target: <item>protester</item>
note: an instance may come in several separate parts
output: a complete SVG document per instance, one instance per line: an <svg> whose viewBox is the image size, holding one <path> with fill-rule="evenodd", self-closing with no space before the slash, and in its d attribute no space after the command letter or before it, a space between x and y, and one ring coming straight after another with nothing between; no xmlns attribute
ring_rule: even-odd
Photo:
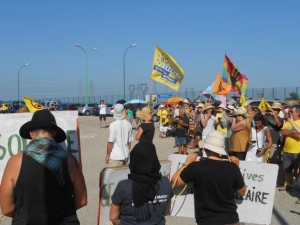
<svg viewBox="0 0 300 225"><path fill-rule="evenodd" d="M215 119L214 112L214 107L211 103L207 103L204 105L203 114L201 116L201 123L203 128L202 135L202 139L204 140L205 138L210 132L215 131L214 123Z"/></svg>
<svg viewBox="0 0 300 225"><path fill-rule="evenodd" d="M159 124L160 136L158 136L162 138L164 137L163 133L165 130L164 125L166 121L166 118L169 112L168 111L166 108L167 107L163 104L162 103L159 107L159 111L160 110L158 114L159 118Z"/></svg>
<svg viewBox="0 0 300 225"><path fill-rule="evenodd" d="M285 191L291 187L292 186L296 186L297 184L298 186L297 181L299 178L299 173L297 173L298 169L299 169L300 157L300 135L297 131L293 129L293 127L289 121L284 124L284 125L281 131L285 138L283 149L283 167L285 174L285 182L284 186L280 187L278 191ZM290 111L289 111L292 117L295 124L299 127L300 125L300 105L295 105L293 106L292 106ZM293 171L295 175L295 182L293 179Z"/></svg>
<svg viewBox="0 0 300 225"><path fill-rule="evenodd" d="M267 162L266 161L266 152L272 145L272 139L270 131L264 124L264 116L261 114L256 114L253 119L254 119L255 123L255 127L252 127L252 129L249 138L249 147L247 152L245 161L253 161L263 163Z"/></svg>
<svg viewBox="0 0 300 225"><path fill-rule="evenodd" d="M220 104L218 107L217 112L215 118L216 116L216 120L214 121L217 132L218 131L224 135L225 138L227 135L227 130L228 124L225 118L224 116L223 118L223 115L225 111L226 106L224 104Z"/></svg>
<svg viewBox="0 0 300 225"><path fill-rule="evenodd" d="M19 133L22 138L27 139L32 139L22 153L18 153L10 158L5 169L2 180L0 193L1 207L3 215L12 217L12 225L27 224L52 225L80 224L75 211L87 204L87 191L83 175L76 159L57 143L66 141L66 134L61 128L57 126L55 118L49 110L39 110L34 113L32 119L21 126Z"/></svg>
<svg viewBox="0 0 300 225"><path fill-rule="evenodd" d="M189 154L186 159L184 164L179 168L172 178L172 184L176 186L181 186L191 182L194 187L194 199L195 217L197 224L212 224L217 225L232 224L236 225L240 224L235 201L236 195L243 196L247 190L241 173L239 168L236 164L228 161L234 161L238 164L239 162L236 157L229 158L225 161L223 157L227 155L224 148L225 144L224 136L219 131L213 131L207 135L203 142L204 142L203 147L205 152L208 157L196 162L197 154Z"/></svg>
<svg viewBox="0 0 300 225"><path fill-rule="evenodd" d="M110 165L110 167L115 166L126 165L128 161L129 153L131 146L131 142L133 141L132 128L131 124L126 120L124 118L124 106L121 104L116 104L114 108L114 112L113 114L115 121L109 124L109 136L107 144L107 153L105 159L105 163Z"/></svg>
<svg viewBox="0 0 300 225"><path fill-rule="evenodd" d="M227 123L227 133L225 139L225 149L227 154L229 154L230 138L232 134L232 130L231 128L233 119L234 111L236 110L234 106L230 105L229 105L225 108L225 112L222 115L225 119Z"/></svg>
<svg viewBox="0 0 300 225"><path fill-rule="evenodd" d="M104 101L105 100L101 100L99 105L98 106L99 113L100 125L101 129L103 127L106 127L106 121L107 107ZM103 119L103 123L102 121Z"/></svg>
<svg viewBox="0 0 300 225"><path fill-rule="evenodd" d="M50 111L57 111L57 109L54 103L55 102L50 102L48 109Z"/></svg>
<svg viewBox="0 0 300 225"><path fill-rule="evenodd" d="M234 156L235 156L241 160L245 160L246 152L247 147L248 149L248 139L251 131L249 118L247 118L247 111L244 107L240 107L234 114L234 118L233 119L231 128L232 130L232 134L230 138L230 150L229 155Z"/></svg>
<svg viewBox="0 0 300 225"><path fill-rule="evenodd" d="M129 163L130 174L128 174L128 179L119 182L111 198L112 202L110 209L110 219L114 225L123 224L133 225L138 224L158 224L163 225L166 223L164 216L169 214L171 201L173 194L172 188L168 178L161 175L160 170L161 166L157 156L155 147L152 143L140 142L134 146L134 147L130 154L130 165Z"/></svg>
<svg viewBox="0 0 300 225"><path fill-rule="evenodd" d="M186 139L188 130L189 122L189 120L185 113L183 109L180 109L179 111L179 115L176 119L175 117L174 124L176 125L175 138L175 144L177 145L179 154L186 154L187 152L187 146L186 148L187 141Z"/></svg>
<svg viewBox="0 0 300 225"><path fill-rule="evenodd" d="M196 113L194 119L196 127L195 128L195 147L199 147L198 146L199 141L202 139L202 134L203 128L201 122L201 117L204 106L201 102L196 106Z"/></svg>
<svg viewBox="0 0 300 225"><path fill-rule="evenodd" d="M147 107L145 107L139 111L136 112L136 116L142 121L138 128L137 135L136 133L135 139L141 141L152 143L155 131L155 128L153 123L151 119L151 109Z"/></svg>
<svg viewBox="0 0 300 225"><path fill-rule="evenodd" d="M265 113L264 118L266 122L266 126L269 128L272 138L273 143L270 149L270 154L269 159L271 163L277 163L280 161L281 155L280 151L279 146L281 142L280 135L281 135L280 130L282 128L284 120L278 116L280 112L283 108L281 104L277 102L274 102L271 107L271 111L267 113Z"/></svg>
<svg viewBox="0 0 300 225"><path fill-rule="evenodd" d="M134 113L132 107L133 109L132 105L129 104L127 110L127 119L131 125L132 127L134 117Z"/></svg>

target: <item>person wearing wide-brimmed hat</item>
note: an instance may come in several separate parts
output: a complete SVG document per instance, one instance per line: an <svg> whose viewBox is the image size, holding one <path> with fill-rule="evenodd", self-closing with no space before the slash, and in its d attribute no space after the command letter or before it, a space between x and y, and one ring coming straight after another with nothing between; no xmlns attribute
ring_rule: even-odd
<svg viewBox="0 0 300 225"><path fill-rule="evenodd" d="M281 157L281 153L279 149L279 147L281 140L280 135L281 137L280 131L284 123L284 119L279 116L280 111L283 110L283 109L282 105L278 102L274 102L271 106L270 112L266 112L264 116L265 123L268 128L269 128L273 142L270 151L269 161L272 163L279 163Z"/></svg>
<svg viewBox="0 0 300 225"><path fill-rule="evenodd" d="M22 138L27 139L32 139L25 148L23 152L11 157L8 162L2 179L0 195L2 213L7 216L12 216L12 225L25 224L58 224L62 225L69 224L80 224L75 211L87 204L87 193L84 178L81 170L74 156L68 154L66 150L58 143L66 141L66 135L64 130L57 126L55 118L49 110L39 110L34 113L32 119L21 126L19 133Z"/></svg>
<svg viewBox="0 0 300 225"><path fill-rule="evenodd" d="M251 130L250 124L251 122L247 116L247 110L243 107L239 107L234 113L234 117L232 123L231 130L232 128L232 134L230 138L230 150L229 154L232 156L235 156L241 160L245 160L246 154L246 150L248 147L248 141Z"/></svg>
<svg viewBox="0 0 300 225"><path fill-rule="evenodd" d="M201 119L201 123L203 128L202 135L202 139L206 139L204 138L211 132L215 130L214 122L216 118L215 119L214 112L214 106L210 103L206 103L202 112Z"/></svg>
<svg viewBox="0 0 300 225"><path fill-rule="evenodd" d="M114 108L113 116L115 120L109 126L109 136L107 144L107 151L105 159L105 163L111 167L123 165L126 165L128 161L130 148L131 148L131 142L133 141L132 128L132 124L125 119L125 110L123 104L116 104Z"/></svg>
<svg viewBox="0 0 300 225"><path fill-rule="evenodd" d="M154 132L155 134L155 128L153 123L151 119L151 110L149 107L145 107L140 110L136 112L136 116L143 122L139 125L138 129L135 139L139 141L143 141L151 143L153 142Z"/></svg>
<svg viewBox="0 0 300 225"><path fill-rule="evenodd" d="M172 182L173 186L181 186L189 183L193 183L194 189L194 201L195 217L197 224L230 224L239 225L239 217L237 211L237 206L235 202L235 195L243 196L246 191L246 187L242 175L238 166L240 161L235 157L228 157L225 150L225 142L224 137L219 131L213 131L207 135L205 139L199 143L207 155L207 158L202 158L198 162L196 153L189 154L184 163L175 173L172 178Z"/></svg>

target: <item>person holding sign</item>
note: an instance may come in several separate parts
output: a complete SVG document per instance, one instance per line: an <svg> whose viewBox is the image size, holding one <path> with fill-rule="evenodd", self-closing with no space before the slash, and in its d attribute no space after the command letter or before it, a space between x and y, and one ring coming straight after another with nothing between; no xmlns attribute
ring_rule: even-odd
<svg viewBox="0 0 300 225"><path fill-rule="evenodd" d="M217 131L213 131L207 135L205 139L200 143L203 143L203 148L208 158L203 158L199 161L196 161L198 155L194 153L188 155L185 162L172 177L172 182L173 186L181 186L186 184L192 182L194 186L194 197L195 217L197 224L202 225L210 224L219 225L239 225L239 217L237 211L237 207L235 203L235 199L236 195L241 196L245 195L246 187L242 175L238 166L239 162L238 158L234 157L223 158L227 157L225 150L225 140L224 135Z"/></svg>
<svg viewBox="0 0 300 225"><path fill-rule="evenodd" d="M57 126L55 118L49 110L38 110L33 115L32 119L21 126L19 132L21 137L25 139L32 139L26 147L23 152L16 155L10 158L6 166L2 180L0 194L2 212L4 215L12 217L12 225L34 224L45 225L63 225L70 224L75 225L80 224L75 211L87 204L87 190L82 172L75 158L67 153L59 143L66 141L66 134L61 128Z"/></svg>
<svg viewBox="0 0 300 225"><path fill-rule="evenodd" d="M127 179L119 182L111 198L112 202L110 210L110 219L114 225L125 224L135 225L136 224L154 224L165 225L165 215L169 214L171 201L173 194L172 188L168 178L161 175L160 170L161 166L156 153L156 148L152 143L146 142L140 142L135 145L130 154L130 162L129 166L130 172Z"/></svg>

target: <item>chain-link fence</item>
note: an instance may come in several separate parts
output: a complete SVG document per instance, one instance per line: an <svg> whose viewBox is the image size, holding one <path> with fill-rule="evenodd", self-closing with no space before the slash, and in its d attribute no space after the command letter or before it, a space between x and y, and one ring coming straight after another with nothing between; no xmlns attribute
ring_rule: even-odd
<svg viewBox="0 0 300 225"><path fill-rule="evenodd" d="M268 99L273 99L284 100L290 97L291 92L295 94L293 95L299 96L300 87L283 87L281 88L264 88L248 89L247 93L246 98L259 99L263 98ZM153 94L168 94L172 96L180 96L184 98L188 98L192 100L192 101L198 98L205 101L208 98L201 96L202 90L197 91L191 90L186 89L185 91L174 92L170 92L152 93ZM89 96L89 103L99 103L102 98L105 102L113 104L124 97L123 94L113 94L109 95ZM85 103L85 96L80 96L76 97L69 97L51 98L57 102L66 103ZM145 99L145 95L141 93L132 93L125 95L125 100L136 99ZM235 94L231 93L226 98L229 99Z"/></svg>

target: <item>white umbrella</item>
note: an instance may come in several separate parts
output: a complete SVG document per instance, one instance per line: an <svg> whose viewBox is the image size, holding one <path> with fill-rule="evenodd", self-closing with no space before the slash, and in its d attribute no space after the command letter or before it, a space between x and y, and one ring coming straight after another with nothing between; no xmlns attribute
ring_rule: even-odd
<svg viewBox="0 0 300 225"><path fill-rule="evenodd" d="M144 104L148 103L144 100L138 99L133 99L131 100L126 102L124 105L131 104Z"/></svg>

